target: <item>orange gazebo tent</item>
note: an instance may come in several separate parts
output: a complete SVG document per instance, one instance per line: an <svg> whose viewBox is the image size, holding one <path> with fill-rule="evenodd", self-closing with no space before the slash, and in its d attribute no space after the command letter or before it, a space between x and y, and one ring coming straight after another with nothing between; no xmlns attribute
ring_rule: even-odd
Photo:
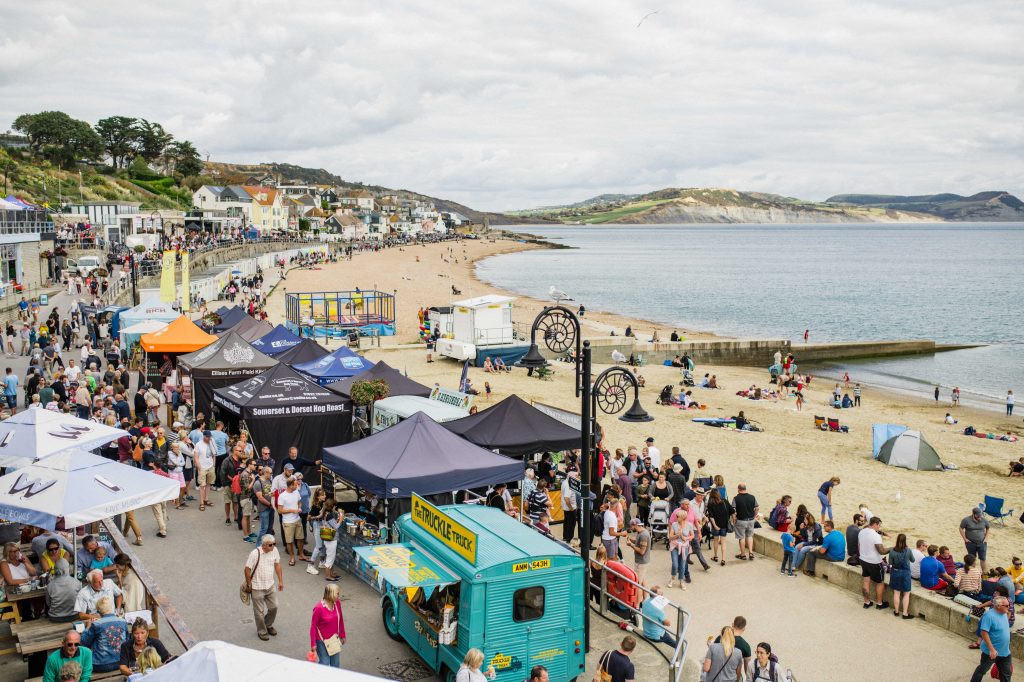
<svg viewBox="0 0 1024 682"><path fill-rule="evenodd" d="M208 334L198 327L191 319L182 315L162 329L142 336L140 340L141 345L147 353L190 353L205 347L218 340L218 337Z"/></svg>

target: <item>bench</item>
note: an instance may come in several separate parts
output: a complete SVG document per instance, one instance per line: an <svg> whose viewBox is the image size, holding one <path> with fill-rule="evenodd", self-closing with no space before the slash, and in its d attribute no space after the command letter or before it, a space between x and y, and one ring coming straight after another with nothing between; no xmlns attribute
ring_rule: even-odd
<svg viewBox="0 0 1024 682"><path fill-rule="evenodd" d="M910 595L909 613L948 631L973 641L976 637L977 619L971 618L969 609L937 593L926 590L915 583ZM861 597L862 579L861 567L848 565L845 561L837 562L818 560L815 565L815 572L818 577ZM754 551L781 563L783 553L779 533L764 527L754 531ZM1024 636L1013 631L1010 642L1011 655L1018 659L1024 658ZM891 588L886 584L884 599L893 603Z"/></svg>
<svg viewBox="0 0 1024 682"><path fill-rule="evenodd" d="M95 681L100 680L98 681L121 682L126 678L118 671L113 672L94 672L91 677L91 680ZM42 682L43 678L41 677L30 678L25 682Z"/></svg>

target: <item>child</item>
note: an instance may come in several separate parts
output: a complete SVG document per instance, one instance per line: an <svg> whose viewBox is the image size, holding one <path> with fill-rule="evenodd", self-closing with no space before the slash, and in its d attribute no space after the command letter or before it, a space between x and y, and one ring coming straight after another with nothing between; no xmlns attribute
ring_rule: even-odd
<svg viewBox="0 0 1024 682"><path fill-rule="evenodd" d="M102 545L96 548L95 557L90 564L90 570L98 569L102 570L109 566L113 565L112 559L107 556L106 550Z"/></svg>
<svg viewBox="0 0 1024 682"><path fill-rule="evenodd" d="M786 575L787 574L791 577L796 577L793 568L794 557L795 553L794 542L794 536L788 532L784 532L781 536L781 541L784 553L780 569L780 574Z"/></svg>
<svg viewBox="0 0 1024 682"><path fill-rule="evenodd" d="M484 384L485 392L485 397L487 401L489 401L491 397L492 390L489 381L485 381L485 386Z"/></svg>

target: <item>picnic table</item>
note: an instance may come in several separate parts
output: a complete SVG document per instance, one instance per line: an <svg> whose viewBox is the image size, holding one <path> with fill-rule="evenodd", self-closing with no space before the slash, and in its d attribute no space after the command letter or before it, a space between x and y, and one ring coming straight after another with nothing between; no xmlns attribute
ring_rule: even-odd
<svg viewBox="0 0 1024 682"><path fill-rule="evenodd" d="M12 610L14 623L17 624L22 622L22 617L19 604L23 601L45 597L45 588L39 588L26 592L21 592L11 591L6 593L6 600L10 605Z"/></svg>
<svg viewBox="0 0 1024 682"><path fill-rule="evenodd" d="M60 623L51 621L45 617L34 620L11 624L11 630L17 641L17 651L23 655L41 652L48 652L60 648L65 634L68 630L73 629L74 624L69 622Z"/></svg>

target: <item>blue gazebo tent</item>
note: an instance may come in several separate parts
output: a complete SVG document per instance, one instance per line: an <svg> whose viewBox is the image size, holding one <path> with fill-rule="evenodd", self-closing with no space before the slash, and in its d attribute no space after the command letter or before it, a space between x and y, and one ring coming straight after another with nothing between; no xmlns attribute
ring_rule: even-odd
<svg viewBox="0 0 1024 682"><path fill-rule="evenodd" d="M373 367L374 363L345 347L341 347L319 359L292 366L297 371L322 385L324 385L359 374Z"/></svg>
<svg viewBox="0 0 1024 682"><path fill-rule="evenodd" d="M128 327L144 321L156 321L169 323L177 319L182 314L175 310L171 303L154 300L147 300L130 309L121 311L118 315L118 323L119 329Z"/></svg>
<svg viewBox="0 0 1024 682"><path fill-rule="evenodd" d="M267 355L274 356L289 350L301 343L302 339L281 324L277 324L270 332L256 340L251 342L254 348Z"/></svg>

